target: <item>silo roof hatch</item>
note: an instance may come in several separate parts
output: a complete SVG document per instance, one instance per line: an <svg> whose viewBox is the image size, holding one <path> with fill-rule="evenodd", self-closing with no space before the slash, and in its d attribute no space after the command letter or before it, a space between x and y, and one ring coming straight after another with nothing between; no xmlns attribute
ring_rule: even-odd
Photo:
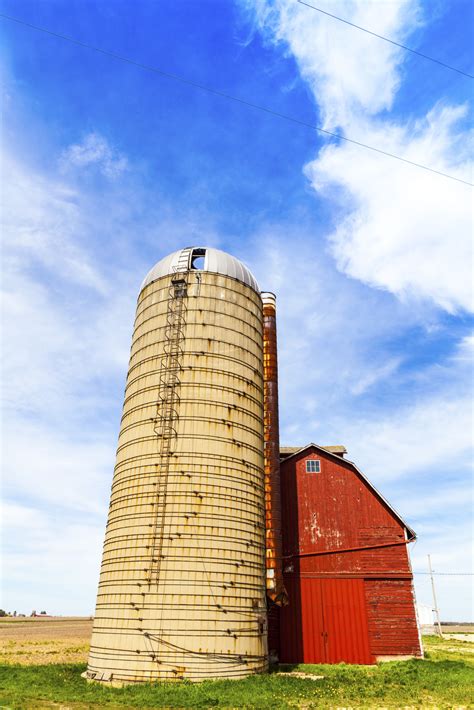
<svg viewBox="0 0 474 710"><path fill-rule="evenodd" d="M249 286L258 293L260 292L256 279L247 267L239 260L223 251L210 247L204 247L190 246L175 252L161 259L149 272L142 283L141 290L154 281L166 275L186 270L199 270L222 274L235 279Z"/></svg>

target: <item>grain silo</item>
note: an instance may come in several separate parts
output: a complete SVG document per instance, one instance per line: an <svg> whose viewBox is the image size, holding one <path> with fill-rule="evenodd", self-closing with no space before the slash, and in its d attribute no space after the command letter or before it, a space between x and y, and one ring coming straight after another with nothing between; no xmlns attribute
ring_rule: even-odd
<svg viewBox="0 0 474 710"><path fill-rule="evenodd" d="M256 281L246 267L236 259L216 249L189 247L174 253L159 262L146 277L139 295L102 563L87 678L102 681L134 682L178 678L199 679L224 677L241 677L267 669L263 436L263 358L262 301Z"/></svg>

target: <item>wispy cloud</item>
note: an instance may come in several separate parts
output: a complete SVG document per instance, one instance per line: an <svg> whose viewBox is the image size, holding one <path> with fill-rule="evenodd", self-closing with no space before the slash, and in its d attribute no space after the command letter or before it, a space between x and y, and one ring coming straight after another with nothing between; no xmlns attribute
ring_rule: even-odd
<svg viewBox="0 0 474 710"><path fill-rule="evenodd" d="M444 485L440 484L434 492L424 484L418 487L409 498L405 496L402 502L404 515L410 518L416 526L420 525L420 531L425 527L426 523L434 518L439 522L441 512L454 509L457 513L459 523L464 518L468 517L472 510L474 492L467 493L464 481L459 479L452 481L448 477ZM465 565L463 563L459 569L464 569Z"/></svg>
<svg viewBox="0 0 474 710"><path fill-rule="evenodd" d="M311 400L317 403L313 411L324 409L325 420L334 420L338 411L341 416L347 413L347 407L356 406L351 400L368 392L389 379L395 380L404 359L402 355L394 355L387 344L397 331L401 333L407 329L420 327L427 313L422 309L409 311L394 299L346 277L335 269L334 264L315 239L308 226L292 227L291 249L288 248L287 232L290 226L273 224L255 235L252 267L262 287L266 288L268 283L277 294L280 361L280 381L282 408L282 437L291 436L292 432L286 430L287 422L296 420L300 438L313 438L317 434L306 431L312 424L307 420L304 425L291 408L306 407L310 411Z"/></svg>
<svg viewBox="0 0 474 710"><path fill-rule="evenodd" d="M93 378L108 371L109 376L123 368L127 358L133 309L134 291L133 268L128 274L123 266L116 269L113 284L84 237L90 229L83 195L65 183L49 177L5 155L4 161L9 167L10 179L5 186L6 204L2 214L4 241L2 253L3 263L2 304L4 329L8 336L4 340L2 350L5 400L10 410L36 416L41 413L52 415L70 405L70 398L81 394L82 409L91 396L87 385ZM122 318L124 313L129 313L129 323ZM82 366L87 360L88 368Z"/></svg>
<svg viewBox="0 0 474 710"><path fill-rule="evenodd" d="M3 257L6 262L6 274L14 275L23 271L30 274L32 268L46 268L58 279L65 279L75 285L83 285L103 293L103 282L100 274L88 255L81 246L80 234L84 229L83 217L77 203L78 195L76 190L66 182L51 178L37 171L31 171L5 150L2 156L3 170L8 179L4 181L4 202L2 211Z"/></svg>
<svg viewBox="0 0 474 710"><path fill-rule="evenodd" d="M364 462L364 468L379 481L395 480L400 481L411 474L416 473L419 480L424 476L430 478L433 472L462 466L472 458L472 434L473 414L470 394L461 394L457 389L453 392L441 392L435 395L393 410L381 417L371 420L364 418L352 424L345 423L345 440L350 450L356 454L356 459Z"/></svg>
<svg viewBox="0 0 474 710"><path fill-rule="evenodd" d="M112 179L117 179L126 171L128 164L127 158L117 150L110 146L109 142L102 136L98 133L92 132L85 136L81 143L71 145L64 150L60 158L60 164L63 170L67 171L73 168L83 168L94 167L107 178Z"/></svg>
<svg viewBox="0 0 474 710"><path fill-rule="evenodd" d="M9 179L5 184L6 202L2 215L5 238L2 251L2 371L4 404L2 462L4 540L15 541L3 554L4 574L6 579L4 605L27 611L40 605L43 596L64 613L92 612L101 543L113 466L122 390L128 354L136 287L142 275L139 258L121 264L115 251L111 257L116 261L112 279L87 238L91 220L88 208L95 210L94 204L64 178L50 176L7 155L3 162L9 166ZM66 605L49 589L50 579L63 579L65 585L77 585Z"/></svg>
<svg viewBox="0 0 474 710"><path fill-rule="evenodd" d="M454 355L454 359L466 362L473 366L474 364L474 334L470 334L465 336L464 336L458 344Z"/></svg>
<svg viewBox="0 0 474 710"><path fill-rule="evenodd" d="M49 613L61 613L66 615L91 614L96 593L105 522L105 516L95 517L63 515L52 507L44 510L25 504L5 502L2 509L3 525L8 533L3 551L4 578L2 603L10 610L16 609L20 612L29 613L34 609L38 611L44 609Z"/></svg>
<svg viewBox="0 0 474 710"><path fill-rule="evenodd" d="M402 358L392 358L379 367L373 367L356 381L350 385L350 391L355 395L359 395L365 392L379 381L391 376L399 367L402 361Z"/></svg>

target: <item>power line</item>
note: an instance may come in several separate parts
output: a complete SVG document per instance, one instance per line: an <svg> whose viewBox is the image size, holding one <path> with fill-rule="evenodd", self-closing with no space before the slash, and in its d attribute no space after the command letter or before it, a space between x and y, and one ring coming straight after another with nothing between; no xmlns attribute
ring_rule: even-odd
<svg viewBox="0 0 474 710"><path fill-rule="evenodd" d="M432 575L439 576L474 576L474 573L468 572L434 572L433 570ZM415 571L412 573L416 574L425 575L430 575L431 573L428 571Z"/></svg>
<svg viewBox="0 0 474 710"><path fill-rule="evenodd" d="M462 179L400 156L334 132L329 131L321 127L246 100L204 85L173 73L168 72L157 67L142 63L121 55L75 39L70 37L27 22L6 14L0 13L0 17L7 20L24 26L34 30L63 40L75 45L159 75L199 89L211 94L261 111L274 116L311 129L332 137L367 149L371 151L444 177L472 187L474 184Z"/></svg>
<svg viewBox="0 0 474 710"><path fill-rule="evenodd" d="M337 16L301 0L297 0L298 3L339 21L359 30L376 37L430 61L442 66L447 69L456 72L469 78L474 80L474 76L457 68L447 64L437 59L399 43L368 29L351 22L343 18Z"/></svg>

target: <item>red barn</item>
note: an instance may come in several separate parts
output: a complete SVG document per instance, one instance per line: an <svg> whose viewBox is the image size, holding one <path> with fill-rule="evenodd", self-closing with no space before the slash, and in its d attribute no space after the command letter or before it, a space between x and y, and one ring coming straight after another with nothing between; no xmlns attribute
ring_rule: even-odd
<svg viewBox="0 0 474 710"><path fill-rule="evenodd" d="M279 658L282 663L336 663L340 662L370 664L382 659L421 656L422 652L414 601L413 579L406 545L415 539L415 534L354 464L344 458L345 447L322 447L311 444L302 448L282 448L281 483L284 581L289 595L289 605L279 610ZM278 646L278 623L273 636L274 646Z"/></svg>

